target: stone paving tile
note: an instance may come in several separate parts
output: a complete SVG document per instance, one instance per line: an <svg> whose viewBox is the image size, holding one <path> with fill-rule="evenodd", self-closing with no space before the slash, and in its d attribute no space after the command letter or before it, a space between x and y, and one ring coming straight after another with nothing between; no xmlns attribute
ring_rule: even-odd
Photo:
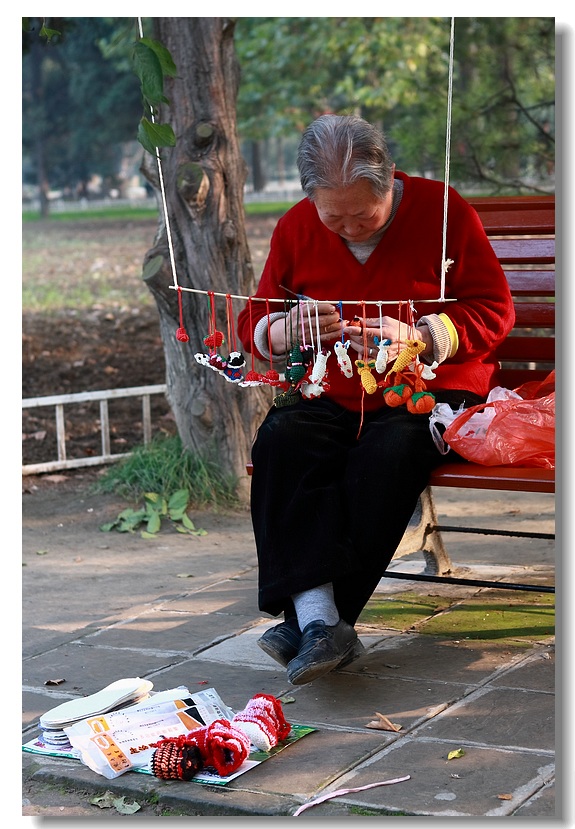
<svg viewBox="0 0 575 829"><path fill-rule="evenodd" d="M223 662L213 662L194 657L179 662L152 673L147 677L154 683L154 690L159 691L184 685L192 692L210 687L215 688L226 704L234 710L242 709L252 696L258 693L265 693L280 697L286 690L291 694L284 671L278 664L276 669L266 670L255 667L238 671L237 665L229 665ZM285 717L304 724L295 705L289 704L285 710Z"/></svg>
<svg viewBox="0 0 575 829"><path fill-rule="evenodd" d="M560 805L557 801L557 794L555 785L551 782L541 790L537 791L533 796L514 813L514 817L525 818L548 818L561 817L561 809Z"/></svg>
<svg viewBox="0 0 575 829"><path fill-rule="evenodd" d="M408 781L348 795L338 801L358 806L426 816L449 817L509 815L532 795L539 791L553 775L553 762L548 756L541 754L470 746L463 743L464 756L456 760L447 760L448 753L457 746L450 742L421 740L408 738L392 745L376 757L360 765L330 786L327 790L361 786L410 775ZM305 814L321 816L324 808L320 805ZM543 814L547 813L548 806L543 802L540 807ZM534 801L532 815L540 814ZM510 799L499 800L499 795L512 795Z"/></svg>
<svg viewBox="0 0 575 829"><path fill-rule="evenodd" d="M347 769L363 761L381 748L382 741L377 732L356 733L324 730L310 733L230 784L232 789L249 789L250 791L292 795L303 800L312 797L327 784L340 775L342 769Z"/></svg>
<svg viewBox="0 0 575 829"><path fill-rule="evenodd" d="M47 680L64 678L66 682L58 687L60 691L67 691L77 696L88 695L96 692L121 677L140 677L145 678L148 674L183 658L179 656L167 656L161 653L145 652L139 650L102 648L74 643L70 645L63 646L43 655L24 661L23 665L22 682L23 686L41 688Z"/></svg>
<svg viewBox="0 0 575 829"><path fill-rule="evenodd" d="M519 747L552 752L554 748L555 699L554 694L516 689L486 687L474 692L468 697L457 703L425 726L425 735L457 741L461 740L504 747Z"/></svg>
<svg viewBox="0 0 575 829"><path fill-rule="evenodd" d="M237 576L231 579L217 582L199 590L183 595L163 606L165 611L179 611L196 613L225 612L232 614L257 614L257 573L250 573ZM195 582L187 579L183 582L187 587ZM274 625L280 620L274 620Z"/></svg>
<svg viewBox="0 0 575 829"><path fill-rule="evenodd" d="M80 640L86 644L102 647L118 647L132 649L158 650L191 654L199 648L206 647L216 639L226 635L232 637L239 627L253 625L253 615L232 615L225 613L201 613L173 612L167 609L156 608L141 614L135 618L107 628Z"/></svg>
<svg viewBox="0 0 575 829"><path fill-rule="evenodd" d="M406 730L421 720L431 716L459 697L464 687L451 683L414 681L397 678L382 680L375 677L354 674L343 670L334 672L305 686L290 686L290 694L296 698L298 716L302 722L318 724L322 726L365 730L367 723L375 719L375 713L379 712ZM397 732L379 731L382 740L397 739Z"/></svg>
<svg viewBox="0 0 575 829"><path fill-rule="evenodd" d="M524 658L526 649L522 646L481 641L450 639L406 633L387 637L374 646L369 653L347 668L352 673L369 673L388 679L399 676L416 679L463 683L467 685L474 685L483 681L492 674L517 660Z"/></svg>
<svg viewBox="0 0 575 829"><path fill-rule="evenodd" d="M531 690L553 692L555 688L555 654L553 648L546 647L531 655L529 659L493 680L492 685L529 689Z"/></svg>

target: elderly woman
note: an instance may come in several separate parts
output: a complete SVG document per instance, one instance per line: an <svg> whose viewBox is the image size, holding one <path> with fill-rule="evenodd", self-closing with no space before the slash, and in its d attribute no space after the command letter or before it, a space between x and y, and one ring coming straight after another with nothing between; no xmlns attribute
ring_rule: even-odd
<svg viewBox="0 0 575 829"><path fill-rule="evenodd" d="M432 469L444 461L430 434L428 413L415 413L404 405L387 405L384 379L408 344L414 348L411 368L428 366L425 385L437 402L448 403L454 410L483 402L498 378L494 351L514 325L513 306L507 282L476 213L455 190L449 188L446 255L450 262L441 294L444 220L444 184L396 171L382 133L359 117L326 115L313 122L303 134L297 156L304 197L278 221L256 295L271 302L250 301L239 315L237 331L246 351L271 364L287 363L287 378L300 377L311 343L326 372L314 396L306 396L296 382L276 397L254 440L251 510L258 557L260 610L285 620L266 631L257 644L285 668L291 684L304 684L351 662L364 650L353 626L393 557ZM386 373L377 375L372 368L383 344L388 347ZM377 391L367 393L360 368L375 376Z"/></svg>

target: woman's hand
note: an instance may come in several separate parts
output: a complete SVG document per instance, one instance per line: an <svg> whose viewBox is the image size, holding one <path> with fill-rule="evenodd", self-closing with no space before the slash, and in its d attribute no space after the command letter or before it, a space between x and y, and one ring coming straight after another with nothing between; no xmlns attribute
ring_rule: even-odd
<svg viewBox="0 0 575 829"><path fill-rule="evenodd" d="M345 323L340 320L338 309L330 303L322 302L315 303L302 302L292 308L285 318L275 320L270 329L270 334L273 353L279 355L284 354L289 350L291 336L295 340L309 345L313 343L316 350L318 349L317 337L319 332L319 338L322 345L332 342L341 336L342 328Z"/></svg>
<svg viewBox="0 0 575 829"><path fill-rule="evenodd" d="M363 321L357 317L343 328L344 333L351 342L351 347L362 357L369 358L377 356L378 345L375 341L388 339L392 341L389 347L388 359L393 360L405 345L407 339L424 341L426 347L421 354L432 353L433 349L433 342L428 326L422 326L416 329L394 318L387 316L382 316L380 325L380 318L369 318L365 320L366 326L364 332ZM364 355L364 342L367 342L367 354Z"/></svg>

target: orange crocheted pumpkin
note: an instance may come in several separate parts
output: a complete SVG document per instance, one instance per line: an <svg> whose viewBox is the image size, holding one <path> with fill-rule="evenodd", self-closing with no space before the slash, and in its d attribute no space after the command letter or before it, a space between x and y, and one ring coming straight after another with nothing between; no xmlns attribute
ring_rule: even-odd
<svg viewBox="0 0 575 829"><path fill-rule="evenodd" d="M430 412L433 408L435 404L435 396L429 392L416 392L408 399L406 404L408 411L415 414L426 413Z"/></svg>
<svg viewBox="0 0 575 829"><path fill-rule="evenodd" d="M397 407L408 401L412 394L412 388L406 383L386 388L383 393L384 401L391 407Z"/></svg>

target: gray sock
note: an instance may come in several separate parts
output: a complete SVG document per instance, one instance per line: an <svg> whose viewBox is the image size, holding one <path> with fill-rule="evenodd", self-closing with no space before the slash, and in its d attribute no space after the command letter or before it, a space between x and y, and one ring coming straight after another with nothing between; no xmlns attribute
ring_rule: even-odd
<svg viewBox="0 0 575 829"><path fill-rule="evenodd" d="M328 583L297 594L291 597L294 604L300 629L303 631L306 625L312 621L323 620L326 625L333 626L337 624L340 618L337 608L334 601L333 587L331 583Z"/></svg>

